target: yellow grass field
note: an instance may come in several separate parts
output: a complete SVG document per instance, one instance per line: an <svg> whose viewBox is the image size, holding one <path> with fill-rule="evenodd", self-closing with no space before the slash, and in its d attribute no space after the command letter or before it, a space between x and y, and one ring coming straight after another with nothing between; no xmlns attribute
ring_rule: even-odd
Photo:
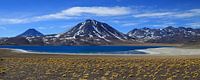
<svg viewBox="0 0 200 80"><path fill-rule="evenodd" d="M12 52L8 50L0 50L0 80L196 80L200 79L200 56L110 56L80 55L53 55L22 53L18 53Z"/></svg>

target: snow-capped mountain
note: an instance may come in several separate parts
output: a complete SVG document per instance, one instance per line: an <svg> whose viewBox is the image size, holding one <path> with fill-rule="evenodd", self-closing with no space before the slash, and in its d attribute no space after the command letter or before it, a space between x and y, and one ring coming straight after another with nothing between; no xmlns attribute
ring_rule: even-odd
<svg viewBox="0 0 200 80"><path fill-rule="evenodd" d="M124 34L118 31L107 24L105 23L99 22L95 20L91 20L89 19L84 22L80 23L67 32L63 34L66 35L70 35L70 37L75 38L81 37L84 38L94 38L92 39L97 38L102 39L106 41L109 41L110 39L123 40L129 39L127 38L129 37Z"/></svg>
<svg viewBox="0 0 200 80"><path fill-rule="evenodd" d="M95 20L91 20L89 19L85 21L78 24L67 32L63 34L62 34L58 37L65 38L79 40L79 39L83 41L88 41L86 40L91 41L101 42L99 41L108 42L111 43L109 42L120 41L125 41L129 39L130 39L130 37L120 32L108 25L109 24L103 23Z"/></svg>
<svg viewBox="0 0 200 80"><path fill-rule="evenodd" d="M181 27L176 28L171 26L161 29L152 29L148 28L136 29L131 30L133 31L128 32L128 35L137 39L141 41L148 42L170 43L182 43L186 42L193 41L200 39L200 29L196 29Z"/></svg>
<svg viewBox="0 0 200 80"><path fill-rule="evenodd" d="M109 25L105 23L100 22L95 20L88 19L78 24L67 32L64 32L66 33L56 35L55 37L58 37L58 41L61 41L63 45L64 44L69 44L69 43L73 45L88 45L86 44L93 45L101 45L113 44L119 42L125 42L125 43L129 42L133 40L132 38L120 32L113 28Z"/></svg>
<svg viewBox="0 0 200 80"><path fill-rule="evenodd" d="M85 21L78 24L74 27L68 31L64 33L59 34L45 35L44 36L35 30L29 30L22 34L18 36L17 37L4 39L4 41L0 43L10 43L18 45L22 44L35 45L111 45L124 44L128 44L134 42L134 39L118 31L107 24L95 20L87 19L89 20L85 20ZM21 41L20 43L16 42L16 41L20 40ZM35 34L36 33L38 34Z"/></svg>
<svg viewBox="0 0 200 80"><path fill-rule="evenodd" d="M171 26L161 29L154 29L146 28L138 29L134 29L126 34L124 34L111 27L111 26L105 23L94 20L89 19L78 24L68 31L60 34L43 35L43 34L34 29L30 29L20 35L15 37L7 38L0 39L0 44L3 45L114 45L129 44L141 42L143 43L147 42L160 43L179 43L196 42L200 41L200 29L187 28L183 27L176 28Z"/></svg>
<svg viewBox="0 0 200 80"><path fill-rule="evenodd" d="M18 37L28 37L41 36L45 36L43 34L38 31L34 29L29 29L27 30L23 33L17 36Z"/></svg>

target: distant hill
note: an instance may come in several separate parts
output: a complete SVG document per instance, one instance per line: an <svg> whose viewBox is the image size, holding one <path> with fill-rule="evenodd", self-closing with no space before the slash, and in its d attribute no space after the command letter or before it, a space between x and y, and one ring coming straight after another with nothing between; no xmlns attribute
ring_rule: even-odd
<svg viewBox="0 0 200 80"><path fill-rule="evenodd" d="M132 37L137 39L138 40L145 42L162 43L183 43L194 42L198 40L200 40L200 29L195 29L191 28L179 27L177 28L170 26L162 29L152 29L148 28L138 29L134 29L129 32L128 31L128 35Z"/></svg>
<svg viewBox="0 0 200 80"><path fill-rule="evenodd" d="M21 34L16 37L29 37L40 36L44 36L42 33L34 29L29 29L27 30Z"/></svg>

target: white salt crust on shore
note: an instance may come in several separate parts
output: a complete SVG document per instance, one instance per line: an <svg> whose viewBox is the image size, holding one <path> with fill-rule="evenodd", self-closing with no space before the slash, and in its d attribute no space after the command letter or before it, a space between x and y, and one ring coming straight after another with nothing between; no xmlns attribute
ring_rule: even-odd
<svg viewBox="0 0 200 80"><path fill-rule="evenodd" d="M148 53L152 55L200 55L200 49L192 49L178 48L148 48L150 49L136 50L138 51Z"/></svg>

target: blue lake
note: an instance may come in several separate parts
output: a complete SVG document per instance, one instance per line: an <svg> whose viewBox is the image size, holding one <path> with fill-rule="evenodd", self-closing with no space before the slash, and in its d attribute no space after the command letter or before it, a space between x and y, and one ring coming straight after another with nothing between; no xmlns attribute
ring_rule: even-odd
<svg viewBox="0 0 200 80"><path fill-rule="evenodd" d="M16 49L20 49L32 52L42 52L55 53L68 54L73 53L80 54L84 53L91 54L101 53L102 54L144 54L146 53L136 51L134 50L145 49L151 48L155 48L166 47L164 46L0 46L0 48L5 48Z"/></svg>

